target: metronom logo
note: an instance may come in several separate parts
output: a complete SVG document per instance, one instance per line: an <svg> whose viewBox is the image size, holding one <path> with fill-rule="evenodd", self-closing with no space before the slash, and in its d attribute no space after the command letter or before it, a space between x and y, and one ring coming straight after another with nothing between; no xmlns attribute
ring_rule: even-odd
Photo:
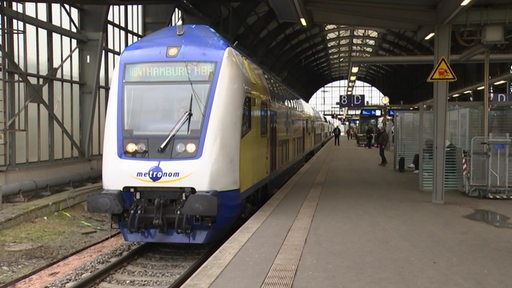
<svg viewBox="0 0 512 288"><path fill-rule="evenodd" d="M134 177L135 178L141 181L148 182L159 182L163 183L168 182L173 182L181 180L189 176L190 175L181 176L181 173L177 171L164 171L159 165L151 167L147 172L138 171Z"/></svg>

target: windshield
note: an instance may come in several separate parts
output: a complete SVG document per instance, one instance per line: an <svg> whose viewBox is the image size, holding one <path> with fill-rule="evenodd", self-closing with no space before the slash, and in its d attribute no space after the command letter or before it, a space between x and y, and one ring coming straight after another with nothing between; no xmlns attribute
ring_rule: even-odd
<svg viewBox="0 0 512 288"><path fill-rule="evenodd" d="M124 134L133 136L154 135L166 136L187 111L191 111L192 116L178 131L175 135L199 135L201 130L212 79L214 64L210 63L174 63L153 63L143 64L148 67L152 64L150 72L140 72L152 75L143 75L136 78L129 76L129 66L126 70L124 85L124 102L123 106L124 124ZM199 78L196 72L198 65L208 65L209 75ZM158 74L160 70L167 71L165 76ZM139 73L142 64L132 64L137 66ZM155 72L155 64L159 70ZM172 74L166 69L171 69Z"/></svg>

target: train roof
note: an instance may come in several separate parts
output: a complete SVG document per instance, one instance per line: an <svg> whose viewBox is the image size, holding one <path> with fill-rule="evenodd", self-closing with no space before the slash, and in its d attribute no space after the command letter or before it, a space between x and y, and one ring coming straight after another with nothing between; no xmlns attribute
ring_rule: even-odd
<svg viewBox="0 0 512 288"><path fill-rule="evenodd" d="M223 51L230 46L229 42L214 30L208 26L204 25L185 25L181 26L168 26L154 32L142 38L129 46L124 50L123 54L131 54L144 53L140 56L151 58L153 56L158 57L162 57L162 48L173 47L186 48L186 55L180 55L189 58L193 55L198 60L202 58L208 59L210 51L216 50ZM182 28L182 33L179 32Z"/></svg>

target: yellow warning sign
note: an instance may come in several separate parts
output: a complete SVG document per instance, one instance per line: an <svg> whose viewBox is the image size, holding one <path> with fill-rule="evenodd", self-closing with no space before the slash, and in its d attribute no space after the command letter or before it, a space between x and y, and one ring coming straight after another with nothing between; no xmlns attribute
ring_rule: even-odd
<svg viewBox="0 0 512 288"><path fill-rule="evenodd" d="M438 81L456 81L457 79L453 71L444 57L441 57L437 65L430 75L427 81L429 82Z"/></svg>

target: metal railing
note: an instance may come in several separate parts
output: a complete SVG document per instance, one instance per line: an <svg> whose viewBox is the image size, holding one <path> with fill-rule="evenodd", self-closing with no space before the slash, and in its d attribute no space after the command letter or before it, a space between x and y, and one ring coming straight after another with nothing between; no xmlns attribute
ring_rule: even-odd
<svg viewBox="0 0 512 288"><path fill-rule="evenodd" d="M466 163L469 163L467 171L464 172L465 193L471 196L490 198L512 198L511 177L512 158L510 154L510 147L512 140L507 132L505 135L495 136L491 134L487 137L479 136L473 138L471 142L471 148L469 156L469 162L466 158Z"/></svg>

